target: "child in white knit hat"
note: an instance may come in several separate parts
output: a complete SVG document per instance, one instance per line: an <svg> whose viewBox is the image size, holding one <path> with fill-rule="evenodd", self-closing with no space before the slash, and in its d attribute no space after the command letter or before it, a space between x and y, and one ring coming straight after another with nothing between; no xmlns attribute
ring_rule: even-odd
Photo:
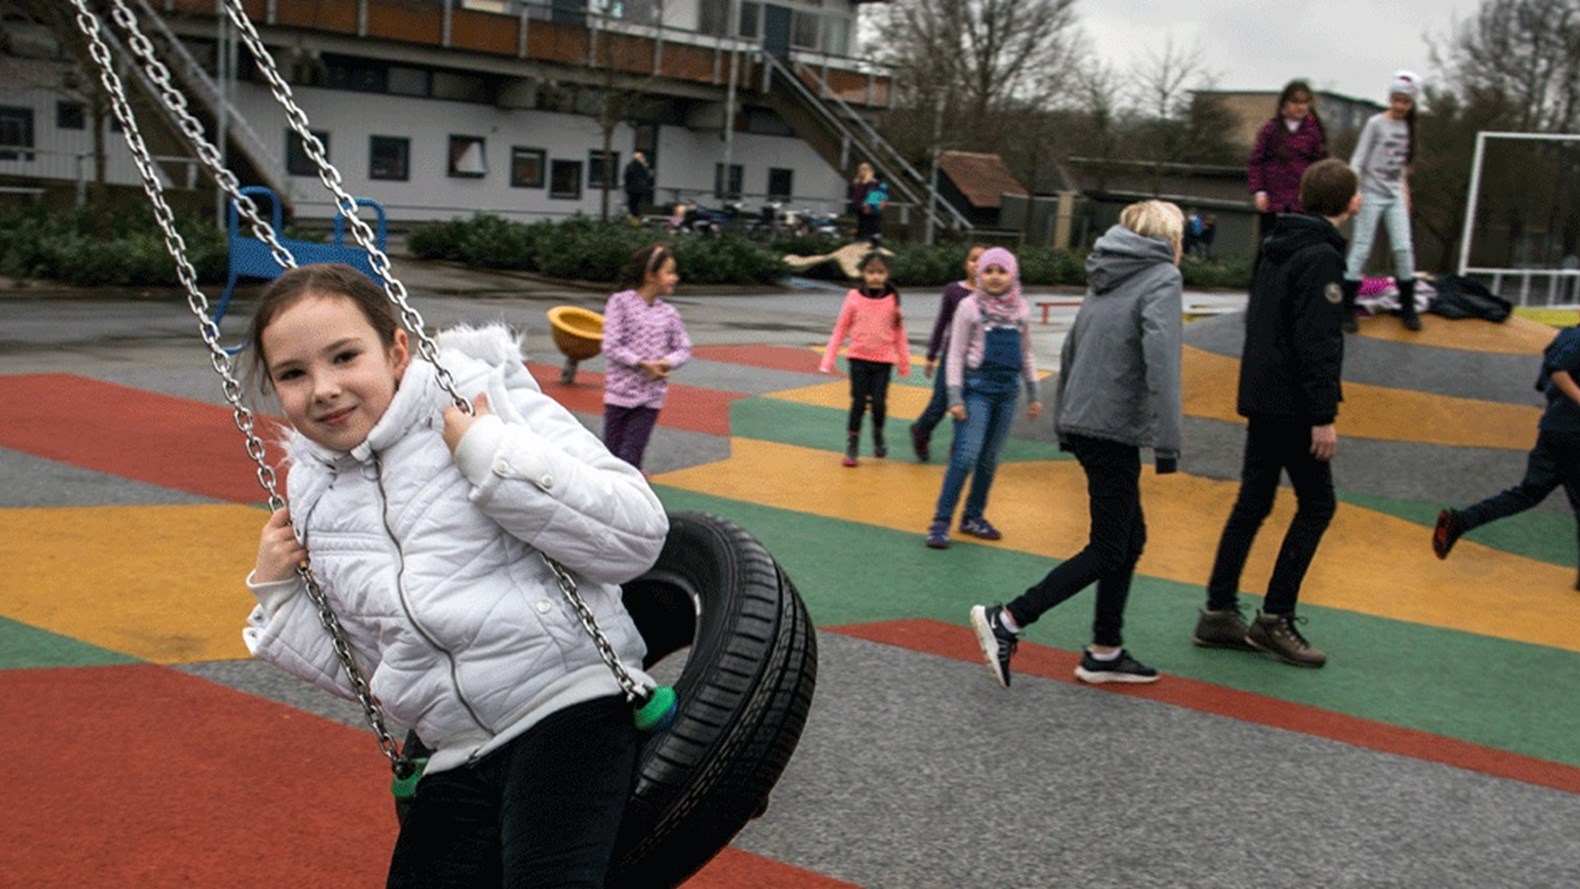
<svg viewBox="0 0 1580 889"><path fill-rule="evenodd" d="M1415 305L1414 259L1409 212L1410 204L1408 174L1416 149L1416 105L1421 89L1421 78L1412 72L1403 70L1394 73L1388 88L1389 108L1367 120L1349 162L1360 178L1363 203L1355 219L1342 288L1345 308L1344 329L1353 333L1357 328L1353 313L1364 266L1370 254L1378 223L1385 224L1394 260L1393 269L1399 293L1401 321L1410 332L1422 329Z"/></svg>

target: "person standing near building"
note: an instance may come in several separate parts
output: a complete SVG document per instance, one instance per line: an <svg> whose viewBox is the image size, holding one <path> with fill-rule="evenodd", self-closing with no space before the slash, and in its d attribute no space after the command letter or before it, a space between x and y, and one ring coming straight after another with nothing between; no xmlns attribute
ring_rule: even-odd
<svg viewBox="0 0 1580 889"><path fill-rule="evenodd" d="M1322 667L1327 655L1310 645L1298 629L1295 610L1301 584L1336 508L1330 462L1337 448L1335 419L1341 399L1343 240L1337 226L1356 211L1360 201L1356 173L1340 160L1328 158L1309 167L1301 181L1301 201L1312 215L1282 214L1257 264L1247 315L1238 391L1238 412L1248 420L1239 494L1221 536L1207 590L1207 599L1191 639L1200 646L1263 650L1292 665ZM1237 598L1242 573L1257 531L1272 509L1282 474L1288 472L1297 500L1297 509L1278 554L1263 605L1250 625L1245 622Z"/></svg>
<svg viewBox="0 0 1580 889"><path fill-rule="evenodd" d="M1300 197L1301 178L1310 165L1328 156L1325 129L1314 107L1314 94L1305 80L1295 79L1286 84L1279 97L1276 114L1259 129L1248 163L1248 184L1259 219L1259 242L1273 231L1277 213L1303 213Z"/></svg>
<svg viewBox="0 0 1580 889"><path fill-rule="evenodd" d="M1010 661L1024 628L1089 586L1097 585L1091 645L1084 652L1074 675L1088 683L1149 683L1158 680L1158 671L1137 661L1124 649L1121 630L1133 574L1147 537L1140 495L1141 447L1153 448L1157 474L1175 472L1181 440L1182 275L1178 268L1183 248L1183 214L1175 204L1154 200L1127 205L1114 225L1097 242L1087 260L1088 291L1062 349L1055 426L1062 447L1074 453L1087 479L1090 525L1088 544L1006 605L974 605L968 614L989 672L1004 687L1010 686ZM992 250L980 262L984 269L990 262Z"/></svg>
<svg viewBox="0 0 1580 889"><path fill-rule="evenodd" d="M848 199L848 210L856 220L855 239L875 244L880 232L882 213L886 201L882 199L881 185L871 164L863 162L858 165L856 174L849 188ZM875 194L881 197L874 201Z"/></svg>
<svg viewBox="0 0 1580 889"><path fill-rule="evenodd" d="M634 219L640 219L640 210L643 205L650 202L655 185L654 175L642 151L634 151L631 159L623 170L622 183L627 202L628 216Z"/></svg>
<svg viewBox="0 0 1580 889"><path fill-rule="evenodd" d="M1423 328L1415 306L1414 258L1410 217L1411 201L1407 174L1416 149L1416 100L1420 91L1420 80L1414 73L1403 70L1396 72L1389 86L1389 108L1367 119L1349 163L1359 173L1363 202L1355 218L1343 282L1344 331L1355 332L1354 305L1359 292L1363 269L1370 254L1379 221L1385 226L1394 258L1394 273L1399 296L1401 320L1406 329L1415 332Z"/></svg>

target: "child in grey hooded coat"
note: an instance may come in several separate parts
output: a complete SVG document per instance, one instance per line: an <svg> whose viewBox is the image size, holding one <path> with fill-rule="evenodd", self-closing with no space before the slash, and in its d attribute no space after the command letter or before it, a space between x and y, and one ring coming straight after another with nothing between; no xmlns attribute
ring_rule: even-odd
<svg viewBox="0 0 1580 889"><path fill-rule="evenodd" d="M1182 277L1177 266L1183 234L1183 215L1176 205L1150 200L1125 208L1120 221L1099 239L1087 261L1088 292L1062 351L1055 424L1061 446L1075 455L1087 477L1091 524L1088 544L1012 602L1002 606L974 606L970 616L990 672L1002 685L1009 685L1009 661L1021 631L1046 612L1096 582L1097 590L1092 640L1075 672L1083 682L1155 682L1159 673L1137 661L1124 650L1121 629L1132 576L1146 539L1139 487L1140 448L1153 448L1158 474L1175 472L1181 441Z"/></svg>

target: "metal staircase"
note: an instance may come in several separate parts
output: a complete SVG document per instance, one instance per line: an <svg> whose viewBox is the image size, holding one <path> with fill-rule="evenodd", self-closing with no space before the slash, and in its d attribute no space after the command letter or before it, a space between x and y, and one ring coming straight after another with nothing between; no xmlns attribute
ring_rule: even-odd
<svg viewBox="0 0 1580 889"><path fill-rule="evenodd" d="M762 90L771 108L794 129L796 133L836 169L847 170L855 160L865 160L873 166L888 185L895 200L913 205L922 213L926 214L930 192L929 179L917 170L858 113L832 90L814 68L764 52L760 54L763 67ZM969 231L973 226L958 208L940 197L937 205L942 223L961 231Z"/></svg>
<svg viewBox="0 0 1580 889"><path fill-rule="evenodd" d="M189 100L189 109L206 121L209 140L214 140L215 122L223 116L225 123L227 165L236 173L243 183L265 185L289 203L291 182L280 159L270 150L236 107L222 92L217 83L166 24L162 16L145 0L131 0L145 33L159 43L159 55ZM137 84L179 132L179 127L140 67L133 64ZM132 58L121 46L115 46L116 51L122 58ZM182 141L183 152L192 152Z"/></svg>

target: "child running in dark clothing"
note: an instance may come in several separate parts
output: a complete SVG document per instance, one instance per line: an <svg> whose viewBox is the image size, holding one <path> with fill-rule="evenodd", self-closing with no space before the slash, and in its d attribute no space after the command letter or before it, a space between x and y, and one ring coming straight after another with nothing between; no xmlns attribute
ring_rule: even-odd
<svg viewBox="0 0 1580 889"><path fill-rule="evenodd" d="M902 378L910 374L909 346L900 308L900 296L891 284L889 262L883 254L874 251L863 258L860 265L863 285L848 292L819 367L821 372L832 373L840 345L849 337L847 360L849 366L851 406L848 414L846 450L842 465L849 467L857 466L860 430L863 416L870 404L873 420L873 455L881 459L887 455L884 433L886 398L892 372L896 365Z"/></svg>
<svg viewBox="0 0 1580 889"><path fill-rule="evenodd" d="M1547 406L1539 422L1537 441L1528 458L1526 474L1521 483L1463 510L1445 509L1439 514L1433 536L1433 549L1439 559L1445 559L1460 536L1477 527L1534 507L1561 485L1577 518L1577 539L1580 539L1580 384L1580 324L1563 330L1546 348L1536 388L1547 397ZM1580 591L1580 577L1574 588Z"/></svg>
<svg viewBox="0 0 1580 889"><path fill-rule="evenodd" d="M971 294L976 285L976 268L979 258L987 248L982 245L972 245L965 258L966 277L960 281L948 283L942 295L939 309L928 345L924 374L934 380L932 396L922 413L909 429L917 460L924 463L930 460L930 444L933 431L946 414L948 405L945 359L949 340L949 332L958 304Z"/></svg>
<svg viewBox="0 0 1580 889"><path fill-rule="evenodd" d="M1327 656L1309 644L1297 628L1295 609L1302 581L1336 508L1330 462L1337 448L1335 419L1341 395L1344 242L1337 227L1360 206L1356 172L1335 158L1314 163L1301 178L1301 202L1310 215L1282 214L1264 244L1254 272L1239 379L1238 412L1249 420L1239 494L1222 534L1207 589L1207 599L1192 637L1197 645L1267 651L1290 665L1322 667ZM1256 533L1272 508L1282 473L1288 472L1297 500L1297 509L1277 557L1264 602L1253 623L1247 626L1237 601L1240 579Z"/></svg>

